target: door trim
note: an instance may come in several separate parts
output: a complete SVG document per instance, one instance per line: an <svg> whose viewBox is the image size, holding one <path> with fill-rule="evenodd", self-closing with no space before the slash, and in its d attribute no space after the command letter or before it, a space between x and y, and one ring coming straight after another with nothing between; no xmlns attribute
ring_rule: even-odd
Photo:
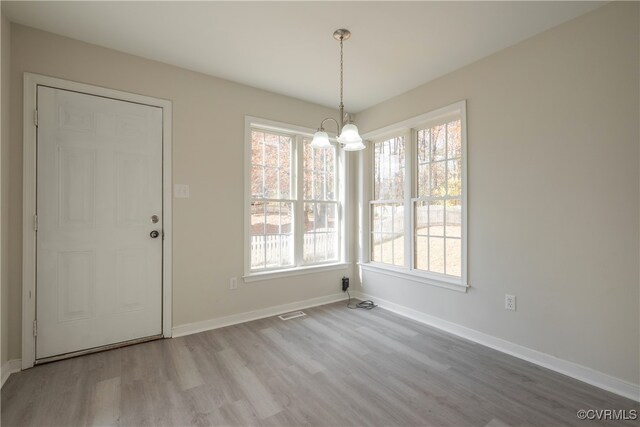
<svg viewBox="0 0 640 427"><path fill-rule="evenodd" d="M36 211L36 180L37 174L36 153L36 128L34 119L37 106L37 86L42 85L50 87L147 105L162 108L163 112L163 174L162 178L163 192L163 228L164 234L162 268L162 333L165 338L172 337L172 154L172 101L150 97L31 73L24 73L23 86L23 269L22 292L22 369L32 368L35 363L35 351L34 322L36 318L36 233L34 229L34 215Z"/></svg>

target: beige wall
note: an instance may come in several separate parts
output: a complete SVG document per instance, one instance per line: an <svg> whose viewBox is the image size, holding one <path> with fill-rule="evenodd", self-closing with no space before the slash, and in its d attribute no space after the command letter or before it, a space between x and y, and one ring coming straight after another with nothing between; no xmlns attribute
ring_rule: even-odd
<svg viewBox="0 0 640 427"><path fill-rule="evenodd" d="M315 128L321 119L337 112L316 105L107 49L22 26L12 24L11 134L9 184L10 256L9 275L10 285L9 342L10 358L21 357L21 254L22 198L22 72L31 72L171 100L173 104L173 183L190 184L191 199L173 199L173 258L173 322L175 326L336 293L340 291L340 279L349 269L239 285L239 290L229 290L229 277L243 275L243 186L244 116L248 115Z"/></svg>
<svg viewBox="0 0 640 427"><path fill-rule="evenodd" d="M8 264L9 260L8 253L8 178L9 171L8 164L9 158L7 154L9 141L9 134L10 70L10 46L11 40L10 23L2 14L1 33L1 39L0 78L1 82L0 95L1 100L0 109L0 224L0 315L0 349L0 366L9 360L9 314L8 307L9 297Z"/></svg>
<svg viewBox="0 0 640 427"><path fill-rule="evenodd" d="M468 194L469 292L464 294L373 273L365 273L362 286L367 293L515 343L583 365L636 384L640 383L639 255L639 93L639 3L613 3L432 82L359 113L357 117L360 128L366 132L466 99L468 120ZM504 310L504 293L517 295L517 312Z"/></svg>

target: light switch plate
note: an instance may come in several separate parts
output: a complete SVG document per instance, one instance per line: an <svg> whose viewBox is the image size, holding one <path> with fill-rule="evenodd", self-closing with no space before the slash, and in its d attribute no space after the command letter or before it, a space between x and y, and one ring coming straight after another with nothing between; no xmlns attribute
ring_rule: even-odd
<svg viewBox="0 0 640 427"><path fill-rule="evenodd" d="M183 184L175 184L174 189L175 198L190 198L190 189L189 185Z"/></svg>

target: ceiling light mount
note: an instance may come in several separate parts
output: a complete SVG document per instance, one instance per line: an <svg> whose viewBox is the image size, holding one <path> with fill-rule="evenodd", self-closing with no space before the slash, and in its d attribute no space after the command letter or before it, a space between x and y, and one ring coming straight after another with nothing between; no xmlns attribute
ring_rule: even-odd
<svg viewBox="0 0 640 427"><path fill-rule="evenodd" d="M339 29L335 31L334 30L333 36L337 41L346 40L347 40L351 37L351 33L349 30L345 29Z"/></svg>
<svg viewBox="0 0 640 427"><path fill-rule="evenodd" d="M349 39L351 35L350 31L346 29L339 29L333 32L333 36L340 44L340 103L339 105L340 117L339 121L330 117L322 120L321 124L314 136L311 145L315 148L327 148L331 145L327 134L324 129L324 123L329 120L335 122L339 135L337 139L341 146L346 151L359 151L365 148L356 126L352 121L351 116L344 112L343 95L343 42Z"/></svg>

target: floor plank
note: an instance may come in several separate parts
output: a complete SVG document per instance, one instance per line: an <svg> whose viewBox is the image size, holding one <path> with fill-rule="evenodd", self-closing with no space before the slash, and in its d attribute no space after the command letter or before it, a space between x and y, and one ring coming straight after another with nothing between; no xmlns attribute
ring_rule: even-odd
<svg viewBox="0 0 640 427"><path fill-rule="evenodd" d="M580 409L619 409L640 411L640 404L593 387L581 382L378 308L372 311L348 310L342 302L304 310L308 316L285 321L273 317L179 338L151 342L43 365L11 376L1 391L1 420L3 426L70 426L93 425L150 426L194 425L257 426L503 426L602 425L638 426L637 421L580 421L575 414Z"/></svg>

